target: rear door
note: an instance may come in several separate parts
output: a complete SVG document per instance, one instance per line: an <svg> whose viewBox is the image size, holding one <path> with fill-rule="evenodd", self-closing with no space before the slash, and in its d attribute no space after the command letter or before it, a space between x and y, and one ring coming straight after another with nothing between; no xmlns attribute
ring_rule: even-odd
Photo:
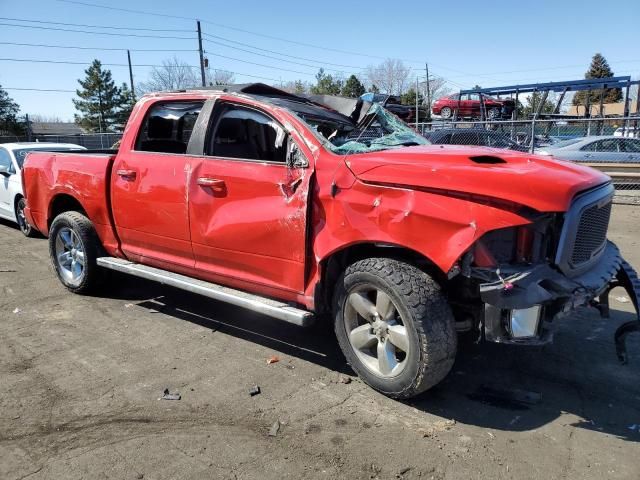
<svg viewBox="0 0 640 480"><path fill-rule="evenodd" d="M194 125L203 105L203 101L179 100L153 103L147 110L135 143L131 149L123 148L114 161L111 183L113 214L123 252L132 260L177 270L193 268L194 262L189 226L187 188L193 157L186 154Z"/></svg>
<svg viewBox="0 0 640 480"><path fill-rule="evenodd" d="M198 273L213 281L218 281L241 288L263 287L262 291L302 293L304 286L305 249L309 184L312 170L299 137L287 133L280 122L270 114L252 106L226 101L217 101L204 143L204 155L194 168L189 185L189 208L192 242Z"/></svg>
<svg viewBox="0 0 640 480"><path fill-rule="evenodd" d="M584 146L580 150L580 158L578 159L587 162L609 162L614 163L623 161L625 154L621 151L620 144L620 140L616 138L609 138L596 141Z"/></svg>

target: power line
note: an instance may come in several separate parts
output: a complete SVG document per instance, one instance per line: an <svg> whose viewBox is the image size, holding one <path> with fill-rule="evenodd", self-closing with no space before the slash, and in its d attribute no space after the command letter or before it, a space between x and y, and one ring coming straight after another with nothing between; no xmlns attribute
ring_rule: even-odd
<svg viewBox="0 0 640 480"><path fill-rule="evenodd" d="M60 45L38 44L11 42L0 42L0 44L19 46L39 47L46 48L73 49L104 51L127 51L127 50L139 52L196 52L199 50L193 49L134 49L120 48L98 47L88 47L76 46Z"/></svg>
<svg viewBox="0 0 640 480"><path fill-rule="evenodd" d="M313 48L340 53L357 56L380 59L385 59L385 57L337 49L330 47L311 44L269 35L251 31L207 20L201 19L201 22L232 30L253 35L298 45ZM80 5L88 7L146 15L150 15L155 16L193 21L197 20L196 18L139 10L108 6L73 0L55 0L64 3ZM423 63L423 61L413 60L402 60L411 63Z"/></svg>
<svg viewBox="0 0 640 480"><path fill-rule="evenodd" d="M22 22L57 25L93 28L111 29L124 30L140 30L144 31L167 32L182 32L193 33L194 29L161 29L137 27L124 27L116 26L96 25L82 24L58 22L25 19L5 17L0 17L0 20L15 21Z"/></svg>
<svg viewBox="0 0 640 480"><path fill-rule="evenodd" d="M2 87L2 89L7 90L31 91L48 92L58 92L71 93L75 93L75 90L53 89L44 89L34 88L14 87Z"/></svg>
<svg viewBox="0 0 640 480"><path fill-rule="evenodd" d="M32 59L0 58L0 61L18 62L25 63L42 63L57 64L80 65L88 66L90 62L80 62L72 61L52 60ZM187 65L174 65L140 64L132 64L132 66L137 67L168 68L192 68L199 69L201 66ZM280 80L273 78L223 69L211 69L215 71L228 72L236 75L278 82L280 82ZM116 67L129 67L128 63L101 63L105 66Z"/></svg>
<svg viewBox="0 0 640 480"><path fill-rule="evenodd" d="M298 71L260 63L253 62L223 55L207 52L208 55L224 58L226 59L263 67L281 71L289 72L298 74L311 76L315 76L315 74L311 73Z"/></svg>
<svg viewBox="0 0 640 480"><path fill-rule="evenodd" d="M203 35L208 42L215 43L226 46L230 48L234 48L239 50L246 51L239 48L226 45L219 43L213 40L207 39L206 37L216 38L227 42L236 44L240 45L264 52L272 53L275 54L290 58L309 61L318 61L306 57L302 57L281 53L276 51L253 46L249 44L244 43L218 36L206 33L203 33ZM322 62L323 65L329 65L341 67L349 68L364 69L361 67L355 67L348 65L340 64L329 62ZM287 60L282 59L283 62ZM248 52L251 53L256 53L254 52Z"/></svg>
<svg viewBox="0 0 640 480"><path fill-rule="evenodd" d="M99 35L117 36L120 37L125 36L129 37L146 38L167 39L190 40L195 40L195 37L160 36L156 35L142 35L122 33L96 32L81 30L66 29L53 27L47 27L28 25L23 25L0 22L0 25L14 27L35 29L70 32L75 33L81 33Z"/></svg>

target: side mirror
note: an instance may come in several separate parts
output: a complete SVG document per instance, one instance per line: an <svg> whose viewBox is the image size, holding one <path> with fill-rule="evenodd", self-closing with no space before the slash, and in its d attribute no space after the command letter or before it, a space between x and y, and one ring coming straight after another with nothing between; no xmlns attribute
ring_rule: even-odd
<svg viewBox="0 0 640 480"><path fill-rule="evenodd" d="M289 139L288 145L287 162L287 166L290 168L305 168L309 166L307 159L304 155L300 150L297 145L293 140Z"/></svg>
<svg viewBox="0 0 640 480"><path fill-rule="evenodd" d="M5 165L0 165L0 175L1 175L5 177L9 177L11 174L9 171L9 167L8 167Z"/></svg>

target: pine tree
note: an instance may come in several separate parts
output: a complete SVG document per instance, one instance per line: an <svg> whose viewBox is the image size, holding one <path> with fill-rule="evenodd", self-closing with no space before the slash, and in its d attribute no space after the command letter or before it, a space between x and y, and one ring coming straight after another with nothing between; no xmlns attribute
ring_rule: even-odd
<svg viewBox="0 0 640 480"><path fill-rule="evenodd" d="M585 79L598 78L605 78L615 76L604 56L597 52L593 57L589 69L585 74ZM590 90L588 91L580 91L575 94L573 101L573 105L586 105L587 96L591 105L600 103L601 90ZM623 97L621 88L611 88L604 91L603 103L615 103L621 101Z"/></svg>
<svg viewBox="0 0 640 480"><path fill-rule="evenodd" d="M117 116L118 117L117 124L120 128L124 128L126 124L136 102L136 99L132 92L126 83L123 83L119 90L120 90L119 99L119 110Z"/></svg>
<svg viewBox="0 0 640 480"><path fill-rule="evenodd" d="M343 96L355 98L359 97L366 92L364 86L355 75L351 75L346 81L342 87L341 94Z"/></svg>
<svg viewBox="0 0 640 480"><path fill-rule="evenodd" d="M324 94L331 95L339 95L343 85L343 81L340 79L334 79L333 76L324 72L324 69L321 68L316 76L317 83L309 89L312 94L320 95Z"/></svg>
<svg viewBox="0 0 640 480"><path fill-rule="evenodd" d="M4 133L13 134L20 134L24 133L24 123L18 120L18 114L20 110L19 106L0 85L0 134Z"/></svg>
<svg viewBox="0 0 640 480"><path fill-rule="evenodd" d="M86 76L84 80L77 80L82 89L77 89L76 94L81 99L73 99L74 106L81 113L74 115L76 123L89 131L96 132L108 132L113 130L113 126L119 123L119 110L121 98L121 93L119 88L115 86L111 73L108 69L103 70L100 61L96 59L85 72Z"/></svg>

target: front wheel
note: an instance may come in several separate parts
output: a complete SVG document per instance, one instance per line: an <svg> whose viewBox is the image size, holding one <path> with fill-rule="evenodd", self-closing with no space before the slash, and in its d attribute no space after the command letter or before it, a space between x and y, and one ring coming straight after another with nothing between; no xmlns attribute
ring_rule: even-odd
<svg viewBox="0 0 640 480"><path fill-rule="evenodd" d="M335 331L342 350L349 364L365 383L384 394L394 398L410 398L434 386L446 377L453 365L457 348L457 338L453 314L438 284L426 273L409 264L397 260L385 258L369 258L350 265L339 280L334 297L334 309Z"/></svg>
<svg viewBox="0 0 640 480"><path fill-rule="evenodd" d="M15 210L16 220L21 231L26 237L33 237L37 236L37 232L28 222L25 215L24 210L26 206L26 202L24 198L19 198Z"/></svg>
<svg viewBox="0 0 640 480"><path fill-rule="evenodd" d="M453 115L453 110L449 107L443 107L440 114L441 118L446 119L448 119L452 117Z"/></svg>
<svg viewBox="0 0 640 480"><path fill-rule="evenodd" d="M51 260L55 271L60 281L66 288L75 293L88 293L96 287L102 279L102 270L97 266L96 261L102 248L99 239L91 222L87 217L80 213L71 211L60 214L54 220L49 231L49 248Z"/></svg>

